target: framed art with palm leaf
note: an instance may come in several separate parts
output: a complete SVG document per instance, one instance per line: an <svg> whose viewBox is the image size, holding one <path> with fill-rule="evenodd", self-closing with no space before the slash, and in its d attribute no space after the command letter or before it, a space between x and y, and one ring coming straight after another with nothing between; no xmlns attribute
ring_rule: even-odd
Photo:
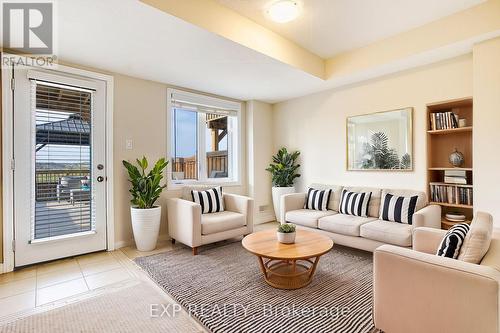
<svg viewBox="0 0 500 333"><path fill-rule="evenodd" d="M413 170L413 139L412 126L413 108L406 108L401 109L351 117L347 118L347 170L378 170L409 171Z"/></svg>

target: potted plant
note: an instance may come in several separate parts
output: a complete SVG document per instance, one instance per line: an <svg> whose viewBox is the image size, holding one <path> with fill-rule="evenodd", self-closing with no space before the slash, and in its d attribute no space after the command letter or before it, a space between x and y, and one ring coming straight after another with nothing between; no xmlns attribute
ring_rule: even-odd
<svg viewBox="0 0 500 333"><path fill-rule="evenodd" d="M128 191L132 194L131 205L131 216L134 238L138 251L150 251L155 249L159 231L161 216L161 206L155 204L163 189L167 186L159 184L163 178L163 172L169 162L163 158L159 159L151 170L147 174L146 171L148 164L147 158L143 157L142 160L137 159L138 167L124 160L122 162L127 170L132 188Z"/></svg>
<svg viewBox="0 0 500 333"><path fill-rule="evenodd" d="M295 178L301 177L297 172L297 170L300 166L300 164L296 164L296 161L301 152L296 151L292 153L289 153L286 148L281 148L275 156L273 156L273 161L266 170L272 174L272 196L274 209L277 221L281 222L280 211L281 213L280 204L281 196L287 194L296 192L293 185Z"/></svg>
<svg viewBox="0 0 500 333"><path fill-rule="evenodd" d="M280 225L277 230L277 238L280 243L289 244L291 244L295 242L296 232L296 227L294 224L288 223L283 223L285 224L280 224Z"/></svg>

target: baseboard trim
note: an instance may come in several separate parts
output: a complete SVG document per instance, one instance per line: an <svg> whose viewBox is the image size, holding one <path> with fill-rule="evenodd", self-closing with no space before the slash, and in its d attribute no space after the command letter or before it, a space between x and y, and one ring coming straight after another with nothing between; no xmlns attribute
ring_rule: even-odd
<svg viewBox="0 0 500 333"><path fill-rule="evenodd" d="M115 250L117 250L121 248L130 246L134 245L134 238L127 240L118 241L114 243L115 247ZM167 234L162 234L158 236L158 241L170 240L172 238Z"/></svg>

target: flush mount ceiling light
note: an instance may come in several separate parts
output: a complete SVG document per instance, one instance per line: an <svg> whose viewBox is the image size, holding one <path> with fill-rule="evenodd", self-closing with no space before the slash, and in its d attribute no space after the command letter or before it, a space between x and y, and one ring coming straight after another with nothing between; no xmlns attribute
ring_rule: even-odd
<svg viewBox="0 0 500 333"><path fill-rule="evenodd" d="M267 12L270 18L274 21L280 23L286 23L291 21L298 17L299 13L299 5L297 1L289 0L280 0L271 4L268 9Z"/></svg>

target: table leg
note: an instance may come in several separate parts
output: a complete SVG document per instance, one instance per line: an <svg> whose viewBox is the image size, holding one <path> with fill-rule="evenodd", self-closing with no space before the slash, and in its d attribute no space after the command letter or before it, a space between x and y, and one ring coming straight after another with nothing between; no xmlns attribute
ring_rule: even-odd
<svg viewBox="0 0 500 333"><path fill-rule="evenodd" d="M313 279L312 278L315 272L320 257L318 257L320 256L316 257L312 267L311 270L309 277L309 279Z"/></svg>
<svg viewBox="0 0 500 333"><path fill-rule="evenodd" d="M264 275L267 280L267 272L264 264L263 259L262 257L258 256L259 265L263 274L264 274Z"/></svg>

